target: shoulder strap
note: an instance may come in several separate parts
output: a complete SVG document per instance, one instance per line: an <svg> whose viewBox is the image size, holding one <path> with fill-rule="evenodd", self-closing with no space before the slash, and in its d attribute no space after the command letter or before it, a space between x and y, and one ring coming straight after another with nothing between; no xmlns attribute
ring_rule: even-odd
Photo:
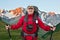
<svg viewBox="0 0 60 40"><path fill-rule="evenodd" d="M24 22L28 22L28 15L25 15Z"/></svg>

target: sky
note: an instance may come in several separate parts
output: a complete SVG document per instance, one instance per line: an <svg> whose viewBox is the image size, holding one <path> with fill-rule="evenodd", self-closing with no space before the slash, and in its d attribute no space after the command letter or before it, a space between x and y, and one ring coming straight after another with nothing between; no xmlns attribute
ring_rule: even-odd
<svg viewBox="0 0 60 40"><path fill-rule="evenodd" d="M0 9L11 10L16 8L21 7L27 8L27 6L32 5L36 6L40 9L38 10L49 12L49 11L53 11L57 13L60 13L60 0L0 0Z"/></svg>

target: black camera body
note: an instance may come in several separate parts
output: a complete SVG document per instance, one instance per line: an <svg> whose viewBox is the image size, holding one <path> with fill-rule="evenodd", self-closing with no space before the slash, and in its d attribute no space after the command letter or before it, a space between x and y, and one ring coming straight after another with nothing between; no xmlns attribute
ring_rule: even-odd
<svg viewBox="0 0 60 40"><path fill-rule="evenodd" d="M31 24L27 25L26 29L29 31L32 31L33 30L33 26L34 25Z"/></svg>

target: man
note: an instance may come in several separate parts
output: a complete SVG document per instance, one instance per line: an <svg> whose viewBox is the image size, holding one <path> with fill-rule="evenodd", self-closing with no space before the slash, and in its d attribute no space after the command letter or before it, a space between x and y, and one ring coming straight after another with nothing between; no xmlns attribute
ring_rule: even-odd
<svg viewBox="0 0 60 40"><path fill-rule="evenodd" d="M37 40L38 38L38 26L37 25L39 25L39 27L40 27L44 30L48 31L52 30L53 31L57 28L55 27L52 28L49 26L44 25L44 24L41 20L38 15L38 12L34 10L34 7L32 6L28 6L27 9L26 15L21 17L17 24L11 25L11 27L8 26L10 25L6 26L6 30L7 29L9 28L14 30L19 28L22 27L22 34L23 40Z"/></svg>

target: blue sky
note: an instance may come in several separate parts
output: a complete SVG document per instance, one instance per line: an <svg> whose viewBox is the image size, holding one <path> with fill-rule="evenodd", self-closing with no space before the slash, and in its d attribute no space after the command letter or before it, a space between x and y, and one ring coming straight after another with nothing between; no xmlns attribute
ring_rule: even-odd
<svg viewBox="0 0 60 40"><path fill-rule="evenodd" d="M17 8L18 7L24 7L25 8L29 5L33 5L37 6L40 10L47 11L54 11L58 13L60 13L60 0L0 0L0 9L4 9L8 10Z"/></svg>

